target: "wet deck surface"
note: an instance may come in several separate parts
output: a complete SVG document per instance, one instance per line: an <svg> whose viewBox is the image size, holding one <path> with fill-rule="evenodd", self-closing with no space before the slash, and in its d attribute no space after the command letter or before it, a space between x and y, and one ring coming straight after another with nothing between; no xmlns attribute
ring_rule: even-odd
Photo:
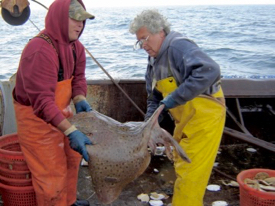
<svg viewBox="0 0 275 206"><path fill-rule="evenodd" d="M143 203L136 198L140 193L150 194L151 192L164 193L170 197L163 201L165 206L172 202L171 198L173 194L173 184L175 179L175 175L172 163L165 157L156 156L153 157L149 166L145 172L139 177L134 181L129 184L122 192L118 199L107 206L142 206L149 205L149 203ZM218 184L222 187L221 191L215 192L206 191L204 202L204 206L211 206L214 201L222 200L228 202L230 206L239 206L239 189L221 185L220 179L229 180L213 171L209 184ZM97 199L97 198L93 191L90 176L88 172L88 167L83 167L83 165L80 169L79 178L78 193L78 197L82 199L88 199L91 205L92 206L104 206ZM154 169L159 170L156 173Z"/></svg>
<svg viewBox="0 0 275 206"><path fill-rule="evenodd" d="M143 174L125 187L118 199L107 206L148 206L150 203L143 203L138 200L137 196L142 193L150 194L151 192L164 193L171 197L164 201L164 205L166 206L171 202L171 198L173 194L173 184L175 179L175 175L173 165L166 157L160 156L152 157L150 165ZM240 171L251 168L262 168L275 169L275 154L259 148L253 147L258 151L254 153L249 153L246 149L252 146L247 144L233 144L229 145L221 145L220 152L215 160L220 164L215 168L234 179ZM217 184L221 186L221 190L216 192L206 191L204 199L204 206L211 206L214 201L222 200L227 202L229 206L239 206L239 188L222 185L221 180L228 182L230 179L213 170L208 184ZM91 180L87 166L80 166L78 185L78 198L83 199L88 199L91 206L105 206L99 202L93 190ZM3 205L0 199L0 206L4 206ZM156 168L159 172L154 172Z"/></svg>
<svg viewBox="0 0 275 206"><path fill-rule="evenodd" d="M224 185L221 181L229 182L234 178L236 182L236 177L241 171L253 168L266 168L275 170L275 153L273 153L261 148L255 147L256 151L255 153L248 152L247 149L254 146L244 143L221 145L219 151L221 152L217 155L216 162L219 165L213 170L208 184L217 184L221 186L221 191L213 192L206 190L204 198L204 206L212 206L213 201L226 201L229 206L239 206L240 199L239 188ZM107 206L145 206L150 204L148 203L141 203L137 198L138 195L142 193L150 194L151 192L164 193L170 196L170 198L164 201L164 205L168 205L172 200L171 198L173 194L173 184L175 179L175 175L173 165L166 157L160 156L153 156L150 164L146 171L139 177L128 185L122 192L118 199ZM79 175L78 196L80 198L89 200L91 206L104 206L97 199L93 191L90 176L88 172L88 167L81 166ZM160 172L155 172L154 169L156 169Z"/></svg>
<svg viewBox="0 0 275 206"><path fill-rule="evenodd" d="M120 195L118 199L111 204L108 205L113 206L138 206L149 205L145 203L141 203L137 198L137 195L144 193L148 194L152 192L156 192L160 193L163 192L168 195L173 193L173 182L175 178L174 172L170 169L173 167L172 163L167 160L167 158L161 157L154 157L152 160L150 165L144 173L134 181L127 185ZM88 167L82 166L80 169L79 178L78 193L78 197L84 199L88 199L91 205L92 206L98 206L103 205L97 200L96 196L93 191L91 182L91 178L88 171ZM171 202L171 198L164 201L166 205ZM154 169L156 169L160 172L155 172Z"/></svg>
<svg viewBox="0 0 275 206"><path fill-rule="evenodd" d="M138 195L142 193L150 194L151 192L164 193L170 196L170 198L164 201L164 205L171 203L171 199L173 192L173 185L175 177L173 165L166 157L158 156L153 156L149 166L143 174L125 187L118 199L108 206L148 206L148 203L141 203L137 198ZM236 179L238 172L252 168L265 168L275 170L275 153L270 152L262 148L256 147L229 137L224 135L220 149L221 153L217 157L216 162L219 162L217 169L228 176ZM269 113L245 113L244 116L246 126L253 135L269 142L275 144L274 137L275 130L274 123L274 116ZM223 185L220 180L228 181L232 180L230 179L213 170L208 184L217 184L221 186L221 190L217 192L206 191L204 199L204 206L211 206L214 201L222 200L227 202L229 206L239 206L239 188L235 188ZM78 187L78 197L81 199L88 199L91 206L104 206L97 199L92 188L91 178L88 171L88 167L82 165L80 169ZM257 151L254 153L247 152L248 147L253 147ZM3 205L0 199L0 206L4 206ZM155 168L160 172L154 172Z"/></svg>

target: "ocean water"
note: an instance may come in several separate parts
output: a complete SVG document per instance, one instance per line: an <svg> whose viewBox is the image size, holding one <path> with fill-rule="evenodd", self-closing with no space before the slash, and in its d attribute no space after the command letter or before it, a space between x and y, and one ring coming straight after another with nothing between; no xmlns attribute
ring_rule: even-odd
<svg viewBox="0 0 275 206"><path fill-rule="evenodd" d="M196 42L200 47L220 65L223 78L275 78L275 5L243 5L227 6L179 6L155 7L157 9L166 16L172 25L172 30L180 32ZM144 50L133 51L133 45L136 41L136 36L129 33L128 28L131 21L141 10L154 8L152 7L135 7L133 8L88 8L88 10L96 16L95 20L87 21L85 29L80 39L83 44L106 71L115 79L143 79L145 73L147 62L147 54ZM47 11L41 7L41 9L32 10L30 20L21 26L13 26L9 25L0 18L0 30L1 34L0 43L0 80L8 80L12 74L16 73L22 50L29 39L36 35L44 26L44 19ZM87 79L108 79L108 77L102 70L87 53L87 62L86 75Z"/></svg>

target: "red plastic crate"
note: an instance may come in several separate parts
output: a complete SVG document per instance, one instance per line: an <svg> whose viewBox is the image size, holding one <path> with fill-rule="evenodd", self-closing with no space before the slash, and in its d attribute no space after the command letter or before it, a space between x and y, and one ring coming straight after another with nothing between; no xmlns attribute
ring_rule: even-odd
<svg viewBox="0 0 275 206"><path fill-rule="evenodd" d="M2 200L5 206L37 206L35 193L33 187L34 186L27 186L23 187L11 186L0 183L1 192L2 196Z"/></svg>
<svg viewBox="0 0 275 206"><path fill-rule="evenodd" d="M243 182L247 178L253 179L257 173L261 172L265 172L269 174L270 177L275 177L275 170L265 169L261 169L255 168L257 169L251 169L243 171L237 175L237 180L239 184L240 196L240 206L275 206L275 192L266 192L260 191L250 187Z"/></svg>
<svg viewBox="0 0 275 206"><path fill-rule="evenodd" d="M12 162L16 161L23 162L25 161L25 159L21 150L18 139L17 133L13 133L15 134L11 134L5 135L0 137L0 160Z"/></svg>

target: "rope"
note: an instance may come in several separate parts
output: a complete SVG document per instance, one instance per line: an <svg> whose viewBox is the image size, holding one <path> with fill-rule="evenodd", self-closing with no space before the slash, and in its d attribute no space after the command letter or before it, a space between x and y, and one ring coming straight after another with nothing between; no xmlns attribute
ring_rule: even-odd
<svg viewBox="0 0 275 206"><path fill-rule="evenodd" d="M30 18L29 19L29 20L35 28L39 31L40 31L40 30Z"/></svg>
<svg viewBox="0 0 275 206"><path fill-rule="evenodd" d="M101 65L92 55L85 47L86 52L90 55L90 56L97 64L105 73L111 80L121 91L128 99L138 110L143 116L145 116L144 112L141 110L129 96L119 85L109 74Z"/></svg>

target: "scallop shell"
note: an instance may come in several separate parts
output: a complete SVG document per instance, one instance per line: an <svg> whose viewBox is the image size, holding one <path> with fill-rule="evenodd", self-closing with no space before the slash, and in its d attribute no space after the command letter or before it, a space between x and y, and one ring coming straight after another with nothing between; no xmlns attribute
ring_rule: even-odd
<svg viewBox="0 0 275 206"><path fill-rule="evenodd" d="M270 184L268 185L272 185L275 186L275 177L270 177L263 180L266 181L268 183Z"/></svg>
<svg viewBox="0 0 275 206"><path fill-rule="evenodd" d="M257 152L257 150L253 148L247 148L246 150L249 152L253 153Z"/></svg>
<svg viewBox="0 0 275 206"><path fill-rule="evenodd" d="M164 203L160 200L150 200L149 203L151 206L162 206L163 204Z"/></svg>
<svg viewBox="0 0 275 206"><path fill-rule="evenodd" d="M259 180L263 180L267 178L269 178L269 174L265 172L260 172L256 174L254 178L254 179Z"/></svg>
<svg viewBox="0 0 275 206"><path fill-rule="evenodd" d="M227 183L226 181L222 180L221 181L223 185L235 187L239 187L239 186L238 182L234 181L233 180Z"/></svg>
<svg viewBox="0 0 275 206"><path fill-rule="evenodd" d="M154 171L155 173L159 173L159 170L155 168Z"/></svg>
<svg viewBox="0 0 275 206"><path fill-rule="evenodd" d="M261 185L260 183L260 188L264 190L265 191L271 191L275 192L275 187L273 186L269 186Z"/></svg>
<svg viewBox="0 0 275 206"><path fill-rule="evenodd" d="M144 202L148 203L150 199L148 194L145 194L143 193L137 196L137 198L142 202Z"/></svg>
<svg viewBox="0 0 275 206"><path fill-rule="evenodd" d="M165 148L164 146L158 146L157 148L156 146L155 154L154 155L158 156L162 156L164 154Z"/></svg>
<svg viewBox="0 0 275 206"><path fill-rule="evenodd" d="M212 202L212 206L228 206L228 203L225 201L214 201L216 202Z"/></svg>
<svg viewBox="0 0 275 206"><path fill-rule="evenodd" d="M207 188L209 191L219 191L220 190L220 186L218 185L211 184L213 185L208 185Z"/></svg>
<svg viewBox="0 0 275 206"><path fill-rule="evenodd" d="M160 200L165 199L165 195L156 193L157 192L153 192L152 194L151 192L150 198L154 200Z"/></svg>

